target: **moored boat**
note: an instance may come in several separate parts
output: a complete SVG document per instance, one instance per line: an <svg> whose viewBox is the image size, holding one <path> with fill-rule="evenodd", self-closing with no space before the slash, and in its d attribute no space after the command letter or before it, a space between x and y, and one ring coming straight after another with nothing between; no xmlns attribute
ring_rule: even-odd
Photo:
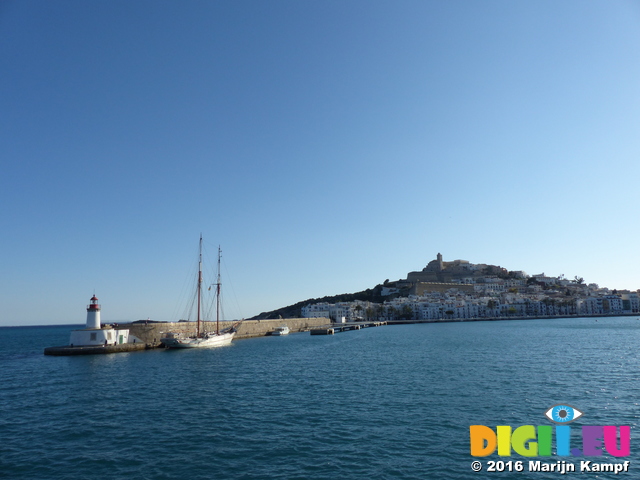
<svg viewBox="0 0 640 480"><path fill-rule="evenodd" d="M219 325L220 319L220 298L221 286L220 265L221 251L218 247L218 267L217 280L214 285L216 288L215 296L216 306L216 328L215 332L207 332L203 330L204 322L201 317L202 289L203 278L202 273L202 236L200 236L199 253L198 278L196 291L197 303L197 318L195 335L191 336L186 336L179 332L168 332L160 340L163 345L168 348L207 348L225 346L230 344L236 332L236 324L226 330L220 331Z"/></svg>
<svg viewBox="0 0 640 480"><path fill-rule="evenodd" d="M277 336L282 336L287 335L291 332L287 325L281 325L283 326L276 327L272 333L272 335Z"/></svg>

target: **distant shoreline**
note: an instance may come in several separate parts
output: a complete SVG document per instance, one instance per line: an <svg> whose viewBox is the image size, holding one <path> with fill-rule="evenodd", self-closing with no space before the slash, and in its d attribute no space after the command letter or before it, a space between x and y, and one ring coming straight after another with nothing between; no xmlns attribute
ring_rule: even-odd
<svg viewBox="0 0 640 480"><path fill-rule="evenodd" d="M446 323L469 322L492 321L524 320L578 318L597 318L620 317L638 317L640 320L640 312L636 313L598 314L582 314L562 315L540 316L520 316L498 317L485 317L445 319L435 319L389 320L384 320L390 325L427 323ZM26 328L61 327L82 328L85 324L45 324L41 325L12 325L0 326L0 328ZM165 322L155 321L152 323L173 323L171 322ZM129 324L134 322L123 322L120 324ZM115 322L106 322L110 324Z"/></svg>
<svg viewBox="0 0 640 480"><path fill-rule="evenodd" d="M527 320L565 319L568 318L597 318L620 317L638 317L640 320L640 313L621 313L617 314L585 314L537 316L490 317L484 317L466 318L462 319L458 318L454 319L430 319L422 320L418 319L414 320L387 320L388 325L405 324L428 323L447 323L470 322L493 321Z"/></svg>
<svg viewBox="0 0 640 480"><path fill-rule="evenodd" d="M8 325L0 326L0 328L33 328L54 327L61 327L80 328L84 328L86 324L84 323L75 323L73 324L52 324L30 325Z"/></svg>

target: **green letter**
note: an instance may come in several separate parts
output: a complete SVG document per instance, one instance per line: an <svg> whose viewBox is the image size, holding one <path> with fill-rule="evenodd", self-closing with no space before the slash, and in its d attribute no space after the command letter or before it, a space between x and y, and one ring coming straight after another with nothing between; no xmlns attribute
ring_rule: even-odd
<svg viewBox="0 0 640 480"><path fill-rule="evenodd" d="M525 425L517 428L513 433L511 441L511 444L516 453L526 457L533 457L538 455L538 445L536 441L536 434L535 427L531 425ZM529 448L525 447L528 442Z"/></svg>

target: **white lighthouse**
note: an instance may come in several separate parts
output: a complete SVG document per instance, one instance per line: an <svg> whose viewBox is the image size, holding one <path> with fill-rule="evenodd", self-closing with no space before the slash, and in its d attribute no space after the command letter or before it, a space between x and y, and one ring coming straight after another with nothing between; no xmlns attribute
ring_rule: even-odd
<svg viewBox="0 0 640 480"><path fill-rule="evenodd" d="M129 329L115 329L108 325L102 327L100 315L101 306L98 302L98 299L94 293L87 308L86 329L76 330L71 331L70 346L109 346L121 344L125 344L134 339L129 336Z"/></svg>
<svg viewBox="0 0 640 480"><path fill-rule="evenodd" d="M137 337L129 334L129 329L114 328L115 325L102 325L100 315L101 307L95 293L90 300L90 304L86 307L87 315L85 328L71 331L69 346L48 347L44 349L44 355L76 355L126 352L145 349L149 347Z"/></svg>
<svg viewBox="0 0 640 480"><path fill-rule="evenodd" d="M94 295L90 300L90 304L87 308L87 312L86 329L101 329L100 310L100 306L98 303L98 298Z"/></svg>

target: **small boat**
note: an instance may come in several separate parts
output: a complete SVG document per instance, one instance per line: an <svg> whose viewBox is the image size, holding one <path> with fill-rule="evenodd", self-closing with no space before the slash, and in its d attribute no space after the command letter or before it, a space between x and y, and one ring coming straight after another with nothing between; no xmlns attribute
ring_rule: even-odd
<svg viewBox="0 0 640 480"><path fill-rule="evenodd" d="M282 336L287 335L291 332L290 331L287 325L281 325L283 326L276 327L272 333L272 335L277 336Z"/></svg>
<svg viewBox="0 0 640 480"><path fill-rule="evenodd" d="M218 247L218 269L215 295L216 303L216 332L205 332L202 326L203 322L201 315L201 304L203 276L202 275L202 236L200 236L198 278L196 291L197 301L197 314L196 333L192 336L185 336L181 333L177 332L168 332L160 340L163 345L167 348L205 348L225 346L230 344L236 332L237 323L231 327L222 331L219 328L220 306L221 279L220 274L220 265L221 251Z"/></svg>

